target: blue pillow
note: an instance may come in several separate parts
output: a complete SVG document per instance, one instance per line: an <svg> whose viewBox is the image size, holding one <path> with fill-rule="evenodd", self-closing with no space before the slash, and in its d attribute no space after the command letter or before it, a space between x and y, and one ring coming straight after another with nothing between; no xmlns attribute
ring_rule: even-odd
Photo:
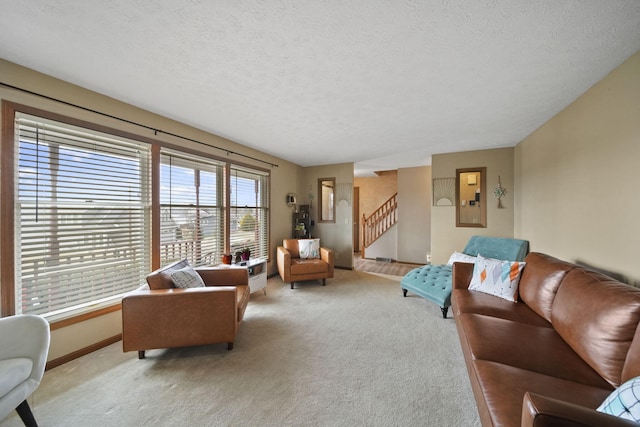
<svg viewBox="0 0 640 427"><path fill-rule="evenodd" d="M610 394L605 400L597 409L597 411L616 416L625 419L636 421L640 421L640 377L636 377L624 383Z"/></svg>

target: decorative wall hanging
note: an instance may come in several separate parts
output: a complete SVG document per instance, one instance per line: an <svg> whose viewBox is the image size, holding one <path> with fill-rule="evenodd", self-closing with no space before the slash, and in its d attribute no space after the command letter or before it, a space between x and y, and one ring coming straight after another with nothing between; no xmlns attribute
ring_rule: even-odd
<svg viewBox="0 0 640 427"><path fill-rule="evenodd" d="M437 178L433 179L433 206L455 206L455 184L456 180L454 176L454 178Z"/></svg>
<svg viewBox="0 0 640 427"><path fill-rule="evenodd" d="M501 182L501 178L499 175L498 180L498 185L494 190L494 194L495 196L498 200L498 208L502 210L503 206L501 202L501 198L507 193L506 189L502 187Z"/></svg>
<svg viewBox="0 0 640 427"><path fill-rule="evenodd" d="M352 197L353 183L338 183L336 186L336 198L338 203L343 200L346 201L349 206L351 206Z"/></svg>

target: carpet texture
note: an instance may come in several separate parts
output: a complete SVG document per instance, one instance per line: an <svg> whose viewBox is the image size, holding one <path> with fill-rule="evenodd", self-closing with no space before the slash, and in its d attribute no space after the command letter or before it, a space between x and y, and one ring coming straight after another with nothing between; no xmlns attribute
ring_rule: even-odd
<svg viewBox="0 0 640 427"><path fill-rule="evenodd" d="M442 319L438 307L419 297L402 297L398 277L382 276L356 271L336 270L336 276L323 287L316 281L297 283L293 291L277 277L269 278L266 296L259 292L253 293L233 351L226 351L226 344L178 349L149 350L145 360L138 360L136 352L123 353L120 342L46 372L42 384L29 401L41 427L56 426L253 426L480 426L453 319ZM22 426L16 414L0 422L1 427Z"/></svg>

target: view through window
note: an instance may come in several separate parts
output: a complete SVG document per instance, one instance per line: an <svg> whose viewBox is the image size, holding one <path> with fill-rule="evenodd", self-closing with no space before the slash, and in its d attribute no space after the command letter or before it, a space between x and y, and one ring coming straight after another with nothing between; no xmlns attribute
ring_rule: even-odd
<svg viewBox="0 0 640 427"><path fill-rule="evenodd" d="M4 143L12 144L16 159L13 178L2 182L3 197L10 195L15 207L15 216L1 220L14 225L15 233L12 245L2 245L3 255L12 254L14 269L1 286L16 314L35 313L54 321L117 303L123 294L140 286L151 269L151 253L159 249L161 266L186 257L193 266L218 264L223 253L250 248L252 258L268 258L269 216L269 172L263 170L164 147L160 148L159 165L152 165L152 142L142 142L79 126L15 111L15 140ZM158 201L153 199L151 178L153 168L159 168L160 192ZM159 212L160 238L157 243L151 238L154 212Z"/></svg>

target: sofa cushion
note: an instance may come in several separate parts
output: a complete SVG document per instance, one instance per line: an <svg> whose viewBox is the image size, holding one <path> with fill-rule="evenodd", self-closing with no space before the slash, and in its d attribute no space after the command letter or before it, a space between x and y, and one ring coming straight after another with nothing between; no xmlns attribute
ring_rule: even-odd
<svg viewBox="0 0 640 427"><path fill-rule="evenodd" d="M329 269L329 265L321 259L299 259L301 258L293 259L292 257L290 271L292 275L300 275L320 273L327 272Z"/></svg>
<svg viewBox="0 0 640 427"><path fill-rule="evenodd" d="M525 265L525 262L508 261L504 261L486 258L479 255L475 263L473 275L469 286L469 290L475 290L499 297L510 301L517 302L518 294L518 285L521 273Z"/></svg>
<svg viewBox="0 0 640 427"><path fill-rule="evenodd" d="M478 360L472 362L475 386L481 388L482 394L478 406L481 415L488 412L494 426L520 426L524 394L528 392L546 396L594 409L610 394L611 388L607 389L590 386L490 361Z"/></svg>
<svg viewBox="0 0 640 427"><path fill-rule="evenodd" d="M205 287L205 284L201 277L191 266L188 265L178 270L172 271L171 276L173 282L176 287L180 288L184 288Z"/></svg>
<svg viewBox="0 0 640 427"><path fill-rule="evenodd" d="M640 320L640 289L618 282L602 274L577 267L570 271L558 289L552 308L551 319L554 328L571 347L595 370L615 388L621 384L623 366Z"/></svg>
<svg viewBox="0 0 640 427"><path fill-rule="evenodd" d="M298 240L296 239L284 239L283 242L283 247L289 251L291 258L298 258L301 256L299 255Z"/></svg>
<svg viewBox="0 0 640 427"><path fill-rule="evenodd" d="M510 301L498 298L491 295L479 292L470 292L465 289L453 289L452 300L454 303L455 311L454 315L464 313L472 313L499 318L542 327L552 328L552 324L541 317L525 304L514 304Z"/></svg>
<svg viewBox="0 0 640 427"><path fill-rule="evenodd" d="M171 277L171 273L175 271L179 270L189 265L188 261L185 259L178 261L161 268L149 274L146 278L146 280L151 290L168 289L175 288L175 285Z"/></svg>
<svg viewBox="0 0 640 427"><path fill-rule="evenodd" d="M548 321L551 321L551 310L553 301L556 295L557 290L568 271L576 266L545 254L532 252L525 259L527 266L522 273L519 286L519 299L526 304L539 315Z"/></svg>
<svg viewBox="0 0 640 427"><path fill-rule="evenodd" d="M298 248L299 254L301 259L307 259L320 258L320 239L298 239Z"/></svg>
<svg viewBox="0 0 640 427"><path fill-rule="evenodd" d="M598 411L626 419L638 422L640 421L640 377L636 377L624 383L608 396L605 400L597 409Z"/></svg>
<svg viewBox="0 0 640 427"><path fill-rule="evenodd" d="M5 359L0 361L0 396L4 396L20 384L29 378L33 365L33 361L29 358L21 357L19 358L15 358Z"/></svg>
<svg viewBox="0 0 640 427"><path fill-rule="evenodd" d="M611 386L604 380L569 347L557 333L551 328L525 324L483 315L463 313L456 319L465 331L466 343L471 355L475 359L488 360L516 367L541 374L583 384L606 389ZM544 357L540 356L543 348Z"/></svg>

